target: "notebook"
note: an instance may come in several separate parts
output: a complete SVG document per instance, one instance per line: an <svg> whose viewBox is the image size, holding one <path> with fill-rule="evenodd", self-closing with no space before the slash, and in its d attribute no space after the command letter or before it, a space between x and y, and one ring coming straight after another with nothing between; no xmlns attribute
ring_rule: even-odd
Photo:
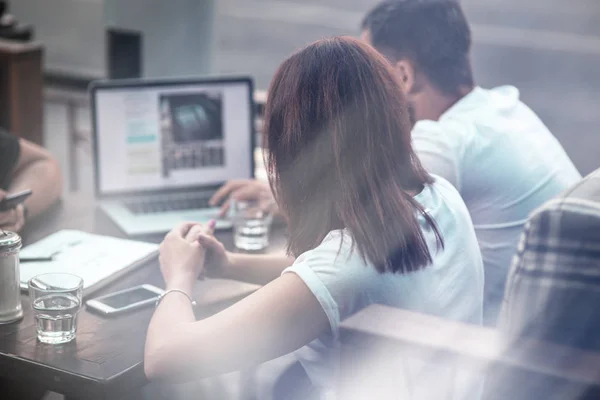
<svg viewBox="0 0 600 400"><path fill-rule="evenodd" d="M36 258L51 258L51 261L22 261L20 267L21 288L26 290L28 281L34 276L44 273L61 272L72 273L83 278L84 284L84 296L117 279L133 269L142 265L157 256L159 247L157 244L142 242L92 234L76 230L61 230L35 243L25 247L20 252L21 260Z"/></svg>

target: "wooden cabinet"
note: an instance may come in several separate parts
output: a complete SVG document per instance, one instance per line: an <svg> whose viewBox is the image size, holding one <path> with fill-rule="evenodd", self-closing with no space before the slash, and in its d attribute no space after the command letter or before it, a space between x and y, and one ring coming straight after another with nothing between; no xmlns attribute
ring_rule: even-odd
<svg viewBox="0 0 600 400"><path fill-rule="evenodd" d="M37 42L23 43L0 40L0 126L14 134L38 144L43 145L43 46Z"/></svg>

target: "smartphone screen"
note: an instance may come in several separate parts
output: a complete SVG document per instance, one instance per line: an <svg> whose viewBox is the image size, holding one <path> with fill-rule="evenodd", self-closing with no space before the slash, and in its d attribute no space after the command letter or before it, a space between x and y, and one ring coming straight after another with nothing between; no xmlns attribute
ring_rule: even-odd
<svg viewBox="0 0 600 400"><path fill-rule="evenodd" d="M133 304L147 300L153 299L157 299L160 295L142 287L138 287L126 292L120 293L97 300L100 302L106 304L106 305L115 309L119 309Z"/></svg>
<svg viewBox="0 0 600 400"><path fill-rule="evenodd" d="M15 207L19 204L23 202L32 194L32 190L27 190L20 192L7 194L5 198L0 201L0 211L6 211L11 209Z"/></svg>

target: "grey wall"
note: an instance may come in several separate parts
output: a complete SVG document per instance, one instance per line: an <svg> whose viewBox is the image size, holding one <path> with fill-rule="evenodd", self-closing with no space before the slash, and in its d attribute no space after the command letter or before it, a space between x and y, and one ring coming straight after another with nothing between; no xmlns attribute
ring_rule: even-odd
<svg viewBox="0 0 600 400"><path fill-rule="evenodd" d="M11 13L15 15L19 20L35 26L36 37L46 45L46 69L75 75L105 77L105 41L103 7L103 0L9 0Z"/></svg>
<svg viewBox="0 0 600 400"><path fill-rule="evenodd" d="M95 77L106 77L105 55L106 51L105 34L105 27L111 27L142 31L143 35L143 74L148 77L194 75L211 73L213 63L214 0L11 0L10 4L11 12L21 21L35 25L37 39L46 45L46 70L71 75Z"/></svg>
<svg viewBox="0 0 600 400"><path fill-rule="evenodd" d="M212 71L213 57L213 33L215 14L215 0L105 0L105 20L107 26L129 29L143 32L143 46L142 50L143 64L143 76L150 77L177 76L206 74Z"/></svg>

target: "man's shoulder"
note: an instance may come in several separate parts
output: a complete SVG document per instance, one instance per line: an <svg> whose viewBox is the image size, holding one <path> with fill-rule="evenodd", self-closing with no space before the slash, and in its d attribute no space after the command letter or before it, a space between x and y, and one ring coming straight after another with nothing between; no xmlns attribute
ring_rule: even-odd
<svg viewBox="0 0 600 400"><path fill-rule="evenodd" d="M2 141L2 143L7 142L13 142L18 141L18 138L16 136L12 135L7 131L4 128L0 127L0 141Z"/></svg>
<svg viewBox="0 0 600 400"><path fill-rule="evenodd" d="M425 135L426 136L440 135L444 137L449 137L453 139L460 138L467 138L468 134L472 132L474 124L474 121L458 116L447 116L436 121L432 120L426 120L418 121L415 125L412 132L413 136Z"/></svg>
<svg viewBox="0 0 600 400"><path fill-rule="evenodd" d="M597 169L575 184L564 191L554 198L548 201L532 212L530 219L545 213L563 213L567 212L582 213L588 213L597 214L600 218L600 169Z"/></svg>
<svg viewBox="0 0 600 400"><path fill-rule="evenodd" d="M19 139L0 128L0 188L6 189L10 183L12 173L18 161L20 154L20 148Z"/></svg>
<svg viewBox="0 0 600 400"><path fill-rule="evenodd" d="M516 110L523 109L530 110L520 99L520 95L518 89L512 86L502 86L490 89L476 87L469 93L452 106L436 121L428 121L434 123L438 129L456 137L469 138L476 138L480 132L489 130L496 131L499 125L503 125L501 131L505 128L504 123L506 119L517 118Z"/></svg>
<svg viewBox="0 0 600 400"><path fill-rule="evenodd" d="M2 128L0 126L0 150L3 154L9 152L13 152L19 149L19 138L11 134Z"/></svg>

